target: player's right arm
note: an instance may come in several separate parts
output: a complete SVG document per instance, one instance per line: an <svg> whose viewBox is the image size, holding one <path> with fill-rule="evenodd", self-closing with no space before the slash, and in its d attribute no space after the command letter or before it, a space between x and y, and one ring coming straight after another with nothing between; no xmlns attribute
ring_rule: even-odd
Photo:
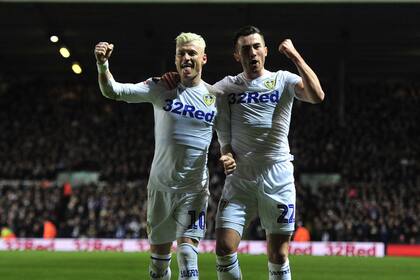
<svg viewBox="0 0 420 280"><path fill-rule="evenodd" d="M99 86L103 96L115 100L122 100L128 102L140 102L149 101L154 96L150 94L151 89L147 82L143 82L134 84L130 83L120 83L115 80L109 69L109 59L114 49L114 45L107 42L99 42L95 47L94 52L97 64L98 72L98 80Z"/></svg>
<svg viewBox="0 0 420 280"><path fill-rule="evenodd" d="M218 137L218 141L220 145L220 150L221 156L219 160L223 164L224 170L226 175L232 174L236 168L236 157L231 145L231 115L230 108L227 97L228 88L227 77L212 86L206 85L209 90L217 93L217 97L216 100L218 109L218 113L216 121L216 130Z"/></svg>
<svg viewBox="0 0 420 280"><path fill-rule="evenodd" d="M230 144L228 144L221 147L221 156L219 160L223 165L225 174L227 175L231 174L235 171L236 167L236 164L235 155L232 148Z"/></svg>
<svg viewBox="0 0 420 280"><path fill-rule="evenodd" d="M98 71L98 82L102 93L105 97L116 100L118 96L115 92L112 85L113 81L115 81L109 69L109 65L108 61L113 51L114 45L107 42L99 42L95 47L94 53L95 55Z"/></svg>

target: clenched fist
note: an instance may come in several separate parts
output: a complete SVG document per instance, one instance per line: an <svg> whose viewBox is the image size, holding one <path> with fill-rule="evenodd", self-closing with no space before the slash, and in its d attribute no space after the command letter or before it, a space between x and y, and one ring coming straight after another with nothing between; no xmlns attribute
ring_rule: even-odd
<svg viewBox="0 0 420 280"><path fill-rule="evenodd" d="M236 168L236 162L231 153L227 153L229 154L223 155L221 156L219 160L223 165L225 174L228 175L233 173Z"/></svg>
<svg viewBox="0 0 420 280"><path fill-rule="evenodd" d="M114 45L107 42L99 42L95 47L94 53L98 64L103 64L108 60L112 53L114 46Z"/></svg>
<svg viewBox="0 0 420 280"><path fill-rule="evenodd" d="M287 57L292 60L294 60L300 58L300 55L295 48L291 40L290 39L286 39L280 44L278 49L280 53L282 53Z"/></svg>

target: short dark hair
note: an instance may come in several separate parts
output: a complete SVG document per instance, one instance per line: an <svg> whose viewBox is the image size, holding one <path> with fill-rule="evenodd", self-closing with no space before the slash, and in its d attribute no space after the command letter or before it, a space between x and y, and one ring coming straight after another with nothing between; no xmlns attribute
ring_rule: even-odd
<svg viewBox="0 0 420 280"><path fill-rule="evenodd" d="M259 34L262 38L264 41L264 37L261 31L257 27L250 25L248 25L241 28L236 32L234 36L233 43L234 49L236 49L237 42L239 38L243 36L247 36L253 34Z"/></svg>

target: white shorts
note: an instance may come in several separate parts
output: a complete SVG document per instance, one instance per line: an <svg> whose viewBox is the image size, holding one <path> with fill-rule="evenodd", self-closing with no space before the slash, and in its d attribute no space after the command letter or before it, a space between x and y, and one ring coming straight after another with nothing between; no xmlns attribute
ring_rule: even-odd
<svg viewBox="0 0 420 280"><path fill-rule="evenodd" d="M197 193L172 193L148 189L147 214L147 227L149 243L154 245L170 243L181 237L188 237L198 241L204 237L206 226L206 212L208 201L209 193L207 189Z"/></svg>
<svg viewBox="0 0 420 280"><path fill-rule="evenodd" d="M232 175L227 176L221 199L218 208L216 224L216 228L230 228L235 230L242 236L244 229L254 217L259 216L261 223L267 234L285 234L290 235L293 233L295 225L295 207L296 195L293 172L294 170L292 162L288 161L275 163L267 167L245 165L239 166Z"/></svg>

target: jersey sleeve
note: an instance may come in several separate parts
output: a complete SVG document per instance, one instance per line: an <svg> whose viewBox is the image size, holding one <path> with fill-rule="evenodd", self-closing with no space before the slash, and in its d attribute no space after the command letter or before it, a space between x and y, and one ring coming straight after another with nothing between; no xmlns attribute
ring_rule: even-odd
<svg viewBox="0 0 420 280"><path fill-rule="evenodd" d="M134 103L149 102L153 103L157 96L162 92L163 88L161 85L158 85L158 80L154 78L150 78L145 81L138 83L132 84L134 83L120 83L113 80L111 82L111 86L116 100L123 101L130 103Z"/></svg>
<svg viewBox="0 0 420 280"><path fill-rule="evenodd" d="M232 77L228 76L226 76L226 77L219 81L215 83L212 87L216 89L217 91L222 93L223 94L227 95L229 91L229 88L232 82L231 81Z"/></svg>
<svg viewBox="0 0 420 280"><path fill-rule="evenodd" d="M284 71L285 78L284 76L284 78L286 88L287 86L287 91L292 95L296 97L295 92L295 85L300 82L302 81L301 77L293 73L286 71Z"/></svg>
<svg viewBox="0 0 420 280"><path fill-rule="evenodd" d="M221 96L217 97L216 102L217 102L218 112L215 122L215 129L217 133L220 146L223 147L226 145L231 144L231 126L230 113L230 109L227 98L224 94Z"/></svg>
<svg viewBox="0 0 420 280"><path fill-rule="evenodd" d="M231 117L230 119L231 114L230 107L228 102L227 77L212 86L217 90L218 94L216 99L218 112L216 119L215 125L215 129L217 133L220 146L222 147L226 145L231 144Z"/></svg>

